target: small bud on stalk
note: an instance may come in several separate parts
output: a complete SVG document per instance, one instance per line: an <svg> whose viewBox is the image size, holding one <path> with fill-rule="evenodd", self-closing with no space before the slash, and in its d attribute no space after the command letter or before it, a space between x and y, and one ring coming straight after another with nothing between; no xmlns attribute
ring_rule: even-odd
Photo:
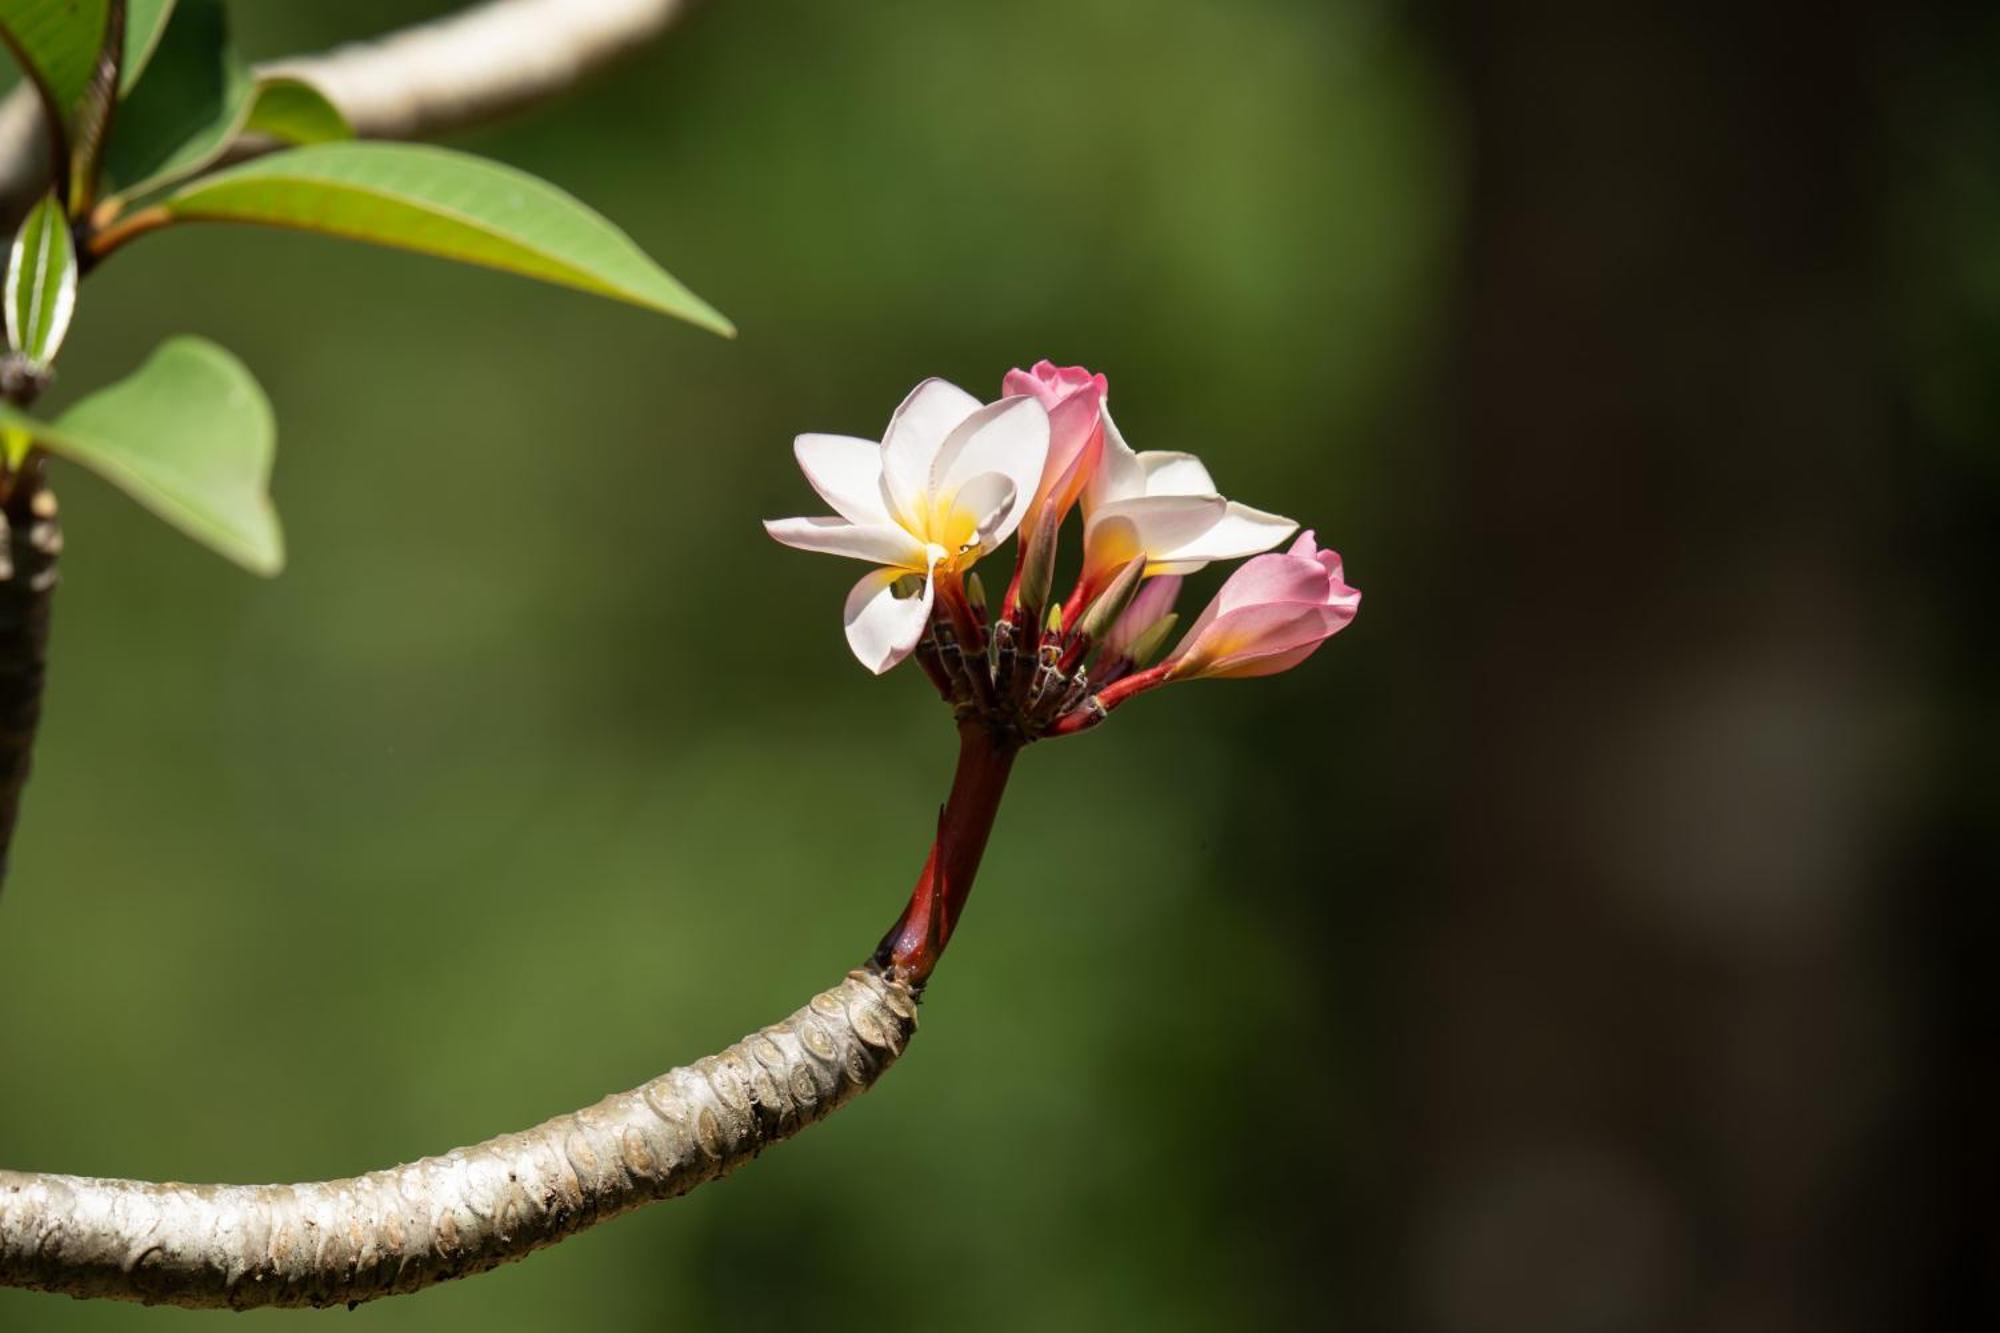
<svg viewBox="0 0 2000 1333"><path fill-rule="evenodd" d="M1145 667L1151 664L1180 620L1179 613L1169 612L1158 619L1135 640L1128 656L1135 667Z"/></svg>
<svg viewBox="0 0 2000 1333"><path fill-rule="evenodd" d="M1180 619L1178 613L1168 612L1142 631L1123 652L1100 668L1100 685L1108 685L1134 670L1147 667L1159 653Z"/></svg>
<svg viewBox="0 0 2000 1333"><path fill-rule="evenodd" d="M1086 648L1105 637L1136 595L1146 566L1145 556L1134 558L1123 567L1083 615L1077 626L1082 645Z"/></svg>
<svg viewBox="0 0 2000 1333"><path fill-rule="evenodd" d="M1016 623L1031 627L1038 622L1051 594L1060 528L1055 500L1045 503L1034 531L1023 541L1016 584Z"/></svg>

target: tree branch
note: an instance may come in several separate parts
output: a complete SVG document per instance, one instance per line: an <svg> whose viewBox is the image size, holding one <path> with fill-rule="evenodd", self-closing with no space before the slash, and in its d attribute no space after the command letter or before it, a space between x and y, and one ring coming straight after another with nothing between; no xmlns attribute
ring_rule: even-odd
<svg viewBox="0 0 2000 1333"><path fill-rule="evenodd" d="M500 117L561 95L592 74L651 40L691 7L691 0L488 0L484 4L371 41L348 45L325 54L290 58L256 66L258 74L282 74L309 80L329 97L362 137L401 139L429 137ZM43 111L30 88L22 87L0 104L0 214L18 218L48 181L48 144Z"/></svg>
<svg viewBox="0 0 2000 1333"><path fill-rule="evenodd" d="M38 460L13 480L12 492L0 500L0 882L4 882L10 859L12 839L29 772L40 717L46 669L50 618L62 541L55 495L45 486Z"/></svg>
<svg viewBox="0 0 2000 1333"><path fill-rule="evenodd" d="M916 1027L916 996L909 986L858 970L787 1018L705 1059L530 1130L352 1179L293 1185L185 1185L0 1171L0 1284L67 1294L206 1308L352 1304L491 1269L641 1204L687 1192L815 1122L872 1085L901 1054Z"/></svg>

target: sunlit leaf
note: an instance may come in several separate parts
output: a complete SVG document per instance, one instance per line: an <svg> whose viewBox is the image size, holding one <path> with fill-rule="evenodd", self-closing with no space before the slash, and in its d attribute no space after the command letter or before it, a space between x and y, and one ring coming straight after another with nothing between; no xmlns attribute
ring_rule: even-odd
<svg viewBox="0 0 2000 1333"><path fill-rule="evenodd" d="M231 48L226 17L220 0L180 0L158 42L148 69L120 107L105 160L112 195L128 196L192 173L219 156L247 118L253 90L253 77Z"/></svg>
<svg viewBox="0 0 2000 1333"><path fill-rule="evenodd" d="M34 445L34 439L29 433L12 424L0 422L0 457L4 457L7 468L11 471L18 471L24 464Z"/></svg>
<svg viewBox="0 0 2000 1333"><path fill-rule="evenodd" d="M287 76L264 76L259 78L249 114L243 129L248 132L269 135L287 142L301 145L353 138L353 131L344 115L317 87L304 80Z"/></svg>
<svg viewBox="0 0 2000 1333"><path fill-rule="evenodd" d="M171 219L247 222L319 232L496 268L652 308L726 335L734 334L730 322L652 261L624 232L570 195L525 173L476 157L431 146L364 142L316 144L260 158L183 185L160 202Z"/></svg>
<svg viewBox="0 0 2000 1333"><path fill-rule="evenodd" d="M24 431L43 447L88 467L197 540L256 573L276 574L284 560L281 530L267 490L276 442L270 402L242 364L226 350L199 338L178 337L165 342L133 375L80 401L48 424L0 404L0 425Z"/></svg>
<svg viewBox="0 0 2000 1333"><path fill-rule="evenodd" d="M127 93L138 81L152 57L175 7L174 0L128 0L121 67L120 95Z"/></svg>
<svg viewBox="0 0 2000 1333"><path fill-rule="evenodd" d="M0 0L0 27L27 75L38 85L65 125L92 79L106 26L110 0Z"/></svg>
<svg viewBox="0 0 2000 1333"><path fill-rule="evenodd" d="M11 246L4 287L5 325L9 345L39 366L49 365L61 345L73 315L78 277L78 266L68 219L60 200L51 192L29 212Z"/></svg>

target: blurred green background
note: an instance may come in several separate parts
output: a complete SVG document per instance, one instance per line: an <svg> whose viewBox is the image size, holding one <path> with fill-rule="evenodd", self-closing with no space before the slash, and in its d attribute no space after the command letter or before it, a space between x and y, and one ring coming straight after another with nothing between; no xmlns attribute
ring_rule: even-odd
<svg viewBox="0 0 2000 1333"><path fill-rule="evenodd" d="M269 584L238 573L72 467L57 473L68 537L45 725L0 918L0 1160L15 1168L242 1182L348 1174L517 1127L623 1087L778 1017L868 954L915 878L954 756L950 726L914 669L872 680L844 649L838 607L855 568L776 547L756 520L817 509L789 456L799 430L875 435L909 386L935 373L982 393L1042 355L1103 370L1136 447L1199 450L1229 493L1315 526L1368 596L1355 627L1290 676L1156 695L1088 738L1027 753L912 1057L863 1102L735 1177L482 1278L324 1318L372 1328L1369 1328L1586 1330L1912 1327L1991 1294L1991 1254L1956 1225L1992 1172L1975 1127L1994 1102L1970 940L1990 926L1989 684L1966 590L1990 556L1993 284L1965 198L1990 200L1990 24L1806 10L1382 5L1351 0L1023 0L954 4L712 0L653 49L559 106L459 142L552 179L610 215L743 329L729 344L651 315L505 277L306 237L193 227L133 246L86 286L55 403L127 371L167 333L197 331L239 352L276 402L289 569ZM450 8L445 3L238 4L250 55L317 49ZM2 1329L182 1327L191 1315L0 1292Z"/></svg>

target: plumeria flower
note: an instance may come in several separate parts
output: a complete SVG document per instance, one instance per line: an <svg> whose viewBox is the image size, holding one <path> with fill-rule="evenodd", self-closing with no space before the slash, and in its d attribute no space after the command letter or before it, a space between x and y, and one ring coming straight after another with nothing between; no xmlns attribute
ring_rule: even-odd
<svg viewBox="0 0 2000 1333"><path fill-rule="evenodd" d="M983 554L1001 544L1019 526L1041 480L1050 444L1050 415L1035 397L1016 395L988 405L944 380L930 379L918 385L896 410L880 443L838 435L806 434L795 439L794 453L806 478L837 515L766 521L769 534L786 545L864 560L880 567L861 578L847 597L843 613L848 643L862 664L879 675L910 654L930 618L938 578L957 580Z"/></svg>
<svg viewBox="0 0 2000 1333"><path fill-rule="evenodd" d="M1003 378L1003 394L1033 396L1048 412L1050 420L1050 444L1044 470L1022 523L1021 536L1024 547L1031 539L1049 501L1054 500L1052 517L1058 523L1080 499L1085 486L1096 470L1104 439L1102 409L1109 392L1106 377L1079 366L1058 367L1044 358L1027 371L1013 369Z"/></svg>
<svg viewBox="0 0 2000 1333"><path fill-rule="evenodd" d="M1362 594L1345 583L1339 554L1316 548L1313 532L1307 530L1286 553L1259 555L1234 572L1163 664L1165 679L1251 677L1275 674L1297 665L1354 618Z"/></svg>
<svg viewBox="0 0 2000 1333"><path fill-rule="evenodd" d="M1098 592L1123 567L1143 555L1146 575L1192 573L1214 560L1232 559L1264 552L1297 530L1295 521L1222 498L1205 466L1192 453L1131 450L1106 409L1102 454L1082 497L1085 520L1084 566L1075 600L1084 600Z"/></svg>

